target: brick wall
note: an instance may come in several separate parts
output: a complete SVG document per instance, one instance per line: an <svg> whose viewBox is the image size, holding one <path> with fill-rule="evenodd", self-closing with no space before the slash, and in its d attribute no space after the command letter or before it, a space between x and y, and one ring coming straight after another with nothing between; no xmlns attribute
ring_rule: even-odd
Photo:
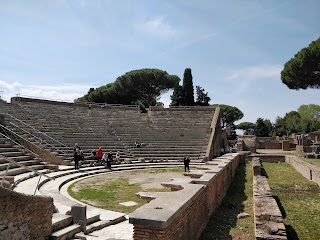
<svg viewBox="0 0 320 240"><path fill-rule="evenodd" d="M281 155L265 154L251 154L253 155L249 155L248 158L250 160L252 160L252 158L256 157L260 159L261 159L262 162L272 162L276 163L281 162L285 162L286 158L285 155Z"/></svg>
<svg viewBox="0 0 320 240"><path fill-rule="evenodd" d="M0 239L35 239L39 240L48 238L51 232L52 219L54 208L53 203L53 199L49 197L39 196L33 196L22 194L0 187Z"/></svg>
<svg viewBox="0 0 320 240"><path fill-rule="evenodd" d="M211 215L221 202L225 195L235 173L241 159L242 155L238 154L227 154L222 157L215 159L207 164L208 170L203 170L203 175L198 179L193 180L191 179L187 182L176 179L173 182L163 183L167 186L180 184L183 190L167 193L139 193L141 196L154 198L152 201L138 209L129 216L129 220L134 226L134 240L145 240L149 239L158 240L195 240L200 237L209 220Z"/></svg>
<svg viewBox="0 0 320 240"><path fill-rule="evenodd" d="M265 141L263 142L258 142L257 147L259 149L282 149L282 142L272 141Z"/></svg>

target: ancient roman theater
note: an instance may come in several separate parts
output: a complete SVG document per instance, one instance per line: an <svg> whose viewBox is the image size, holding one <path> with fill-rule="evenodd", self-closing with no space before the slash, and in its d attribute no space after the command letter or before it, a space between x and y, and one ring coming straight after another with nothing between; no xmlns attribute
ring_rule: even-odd
<svg viewBox="0 0 320 240"><path fill-rule="evenodd" d="M269 190L267 180L261 177L261 159L252 155L244 149L228 153L222 153L221 148L226 147L226 136L221 124L221 112L220 108L194 106L190 107L149 107L147 113L142 113L137 105L125 105L86 103L81 104L20 97L13 97L10 103L0 100L0 203L0 239L165 239L199 239L209 220L223 200L240 164L252 159L254 175L255 228L257 239L286 239L285 229L280 211ZM158 190L136 192L136 198L146 201L142 205L131 212L121 212L99 207L99 203L80 201L70 196L68 190L72 184L84 184L93 185L125 177L139 185L150 184L149 188ZM291 162L293 166L308 178L311 170L293 157L278 156L273 162ZM112 152L111 170L103 161L99 162L91 153L100 147L105 154ZM77 145L83 154L79 162L79 169L75 169L74 151ZM160 169L181 169L158 177L154 175ZM190 157L190 171L184 171L184 157ZM319 181L319 170L313 168L313 181ZM135 205L135 200L120 203L126 206ZM262 225L269 226L270 231L263 232ZM270 206L267 211L262 205ZM272 161L271 157L262 161ZM116 158L117 151L120 157ZM264 219L267 214L269 219Z"/></svg>

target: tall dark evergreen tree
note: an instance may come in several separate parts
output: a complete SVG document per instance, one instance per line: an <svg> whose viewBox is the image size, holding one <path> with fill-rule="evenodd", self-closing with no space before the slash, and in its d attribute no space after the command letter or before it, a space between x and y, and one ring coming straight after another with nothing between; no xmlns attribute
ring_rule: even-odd
<svg viewBox="0 0 320 240"><path fill-rule="evenodd" d="M184 72L183 83L182 89L184 97L185 103L185 105L190 106L194 105L194 90L192 76L191 70L190 68L186 68Z"/></svg>

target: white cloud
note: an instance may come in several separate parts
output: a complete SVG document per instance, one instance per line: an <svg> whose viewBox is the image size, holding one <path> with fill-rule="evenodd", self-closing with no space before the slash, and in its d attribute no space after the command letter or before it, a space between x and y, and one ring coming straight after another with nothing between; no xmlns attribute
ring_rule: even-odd
<svg viewBox="0 0 320 240"><path fill-rule="evenodd" d="M169 37L173 36L176 32L176 29L169 24L163 17L156 17L138 26L138 29L159 37Z"/></svg>
<svg viewBox="0 0 320 240"><path fill-rule="evenodd" d="M252 66L232 71L227 77L228 80L243 80L241 79L250 80L256 80L260 79L277 77L278 78L280 77L280 73L283 67L279 65L262 65L258 66Z"/></svg>
<svg viewBox="0 0 320 240"><path fill-rule="evenodd" d="M86 85L71 85L49 86L44 86L24 85L20 83L15 82L11 84L5 82L0 79L0 91L2 91L1 97L5 100L10 102L11 97L15 96L18 94L21 96L48 99L62 101L71 102L75 99L80 97L87 93L90 87Z"/></svg>
<svg viewBox="0 0 320 240"><path fill-rule="evenodd" d="M226 78L225 79L235 87L231 88L233 89L235 94L239 95L244 93L250 89L252 82L262 80L268 79L272 80L273 79L280 79L280 74L283 67L279 65L260 65L258 66L252 66L234 70L231 72L226 74Z"/></svg>

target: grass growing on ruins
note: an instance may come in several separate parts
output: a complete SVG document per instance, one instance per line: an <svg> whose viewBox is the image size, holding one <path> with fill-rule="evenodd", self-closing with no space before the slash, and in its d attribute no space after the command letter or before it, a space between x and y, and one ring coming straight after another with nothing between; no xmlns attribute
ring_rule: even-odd
<svg viewBox="0 0 320 240"><path fill-rule="evenodd" d="M72 190L76 183L76 182L71 185L68 189L68 193L74 198L87 204L92 205L96 207L125 213L129 213L133 211L139 207L147 203L147 201L139 198L136 195L137 192L142 191L141 187L137 184L129 184L128 179L122 178L118 179L109 181L102 185L97 186L95 185L88 186L75 191ZM125 206L118 204L123 202L127 202L129 201L133 201L137 203L137 205L131 206Z"/></svg>
<svg viewBox="0 0 320 240"><path fill-rule="evenodd" d="M171 191L170 188L154 188L142 189L139 184L130 184L127 178L116 179L110 180L102 184L97 184L87 185L78 189L77 184L83 180L76 181L68 187L68 191L69 195L76 199L89 205L101 208L124 213L129 213L134 211L134 210L147 203L147 201L139 198L136 194L138 192L166 192ZM165 169L154 169L138 170L129 173L132 174L136 174L143 173L147 172L153 174L157 174L169 172L182 172L185 170L182 168L169 168ZM137 205L131 206L124 206L119 203L128 202L132 201L137 203Z"/></svg>
<svg viewBox="0 0 320 240"><path fill-rule="evenodd" d="M288 239L308 239L312 240L316 239L320 239L319 222L320 224L320 202L319 189L318 185L313 182L306 179L289 164L285 163L277 164L264 162L263 166L268 177L268 181L273 195L276 199L279 207L282 212L288 236Z"/></svg>
<svg viewBox="0 0 320 240"><path fill-rule="evenodd" d="M251 162L246 164L240 164L233 180L229 188L226 196L219 208L215 211L210 220L200 239L204 240L209 239L240 239L245 240L250 239L254 239L254 224L253 209L252 196L253 176ZM238 219L237 216L241 213L246 213L250 216Z"/></svg>

